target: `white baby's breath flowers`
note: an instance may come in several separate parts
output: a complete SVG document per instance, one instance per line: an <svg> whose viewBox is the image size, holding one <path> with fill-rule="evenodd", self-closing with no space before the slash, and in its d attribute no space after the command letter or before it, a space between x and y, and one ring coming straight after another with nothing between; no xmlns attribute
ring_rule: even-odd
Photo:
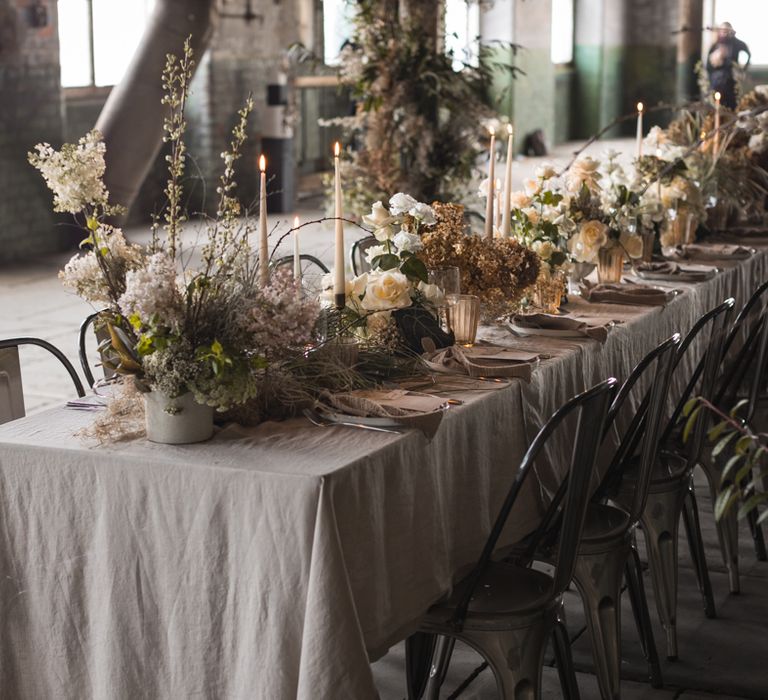
<svg viewBox="0 0 768 700"><path fill-rule="evenodd" d="M93 130L79 140L77 144L65 144L59 152L47 143L35 145L36 152L28 153L28 161L40 171L46 183L54 195L54 211L77 214L90 207L107 206L108 194L102 179L106 168L104 159L106 148L99 131Z"/></svg>
<svg viewBox="0 0 768 700"><path fill-rule="evenodd" d="M125 317L137 316L145 325L154 320L155 324L178 330L183 314L183 302L177 282L176 268L173 260L166 253L158 252L148 258L144 267L128 271L125 278L126 290L117 302Z"/></svg>

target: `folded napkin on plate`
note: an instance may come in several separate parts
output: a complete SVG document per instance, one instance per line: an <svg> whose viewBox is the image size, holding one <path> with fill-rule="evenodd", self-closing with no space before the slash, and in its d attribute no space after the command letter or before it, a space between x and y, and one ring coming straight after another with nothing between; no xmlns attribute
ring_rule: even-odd
<svg viewBox="0 0 768 700"><path fill-rule="evenodd" d="M347 416L356 417L364 417L391 418L393 423L400 425L419 429L429 438L433 437L439 427L443 414L441 408L447 401L443 398L401 390L360 390L339 394L324 393L323 400L326 411L328 406Z"/></svg>
<svg viewBox="0 0 768 700"><path fill-rule="evenodd" d="M682 264L669 261L662 262L648 262L636 264L635 271L638 276L644 279L659 280L684 281L701 281L712 278L717 272L717 268L709 266L690 264Z"/></svg>
<svg viewBox="0 0 768 700"><path fill-rule="evenodd" d="M455 373L464 374L470 377L516 377L530 382L533 364L541 357L540 353L530 352L495 346L479 346L468 348L454 346L423 354L422 359L431 370L437 373Z"/></svg>
<svg viewBox="0 0 768 700"><path fill-rule="evenodd" d="M586 281L581 286L582 296L585 300L595 303L610 303L632 305L663 306L677 294L676 290L668 290L637 284L628 285L616 284L592 284Z"/></svg>
<svg viewBox="0 0 768 700"><path fill-rule="evenodd" d="M715 243L709 244L688 244L675 247L675 257L682 259L711 259L715 260L732 259L743 259L748 258L754 253L751 248L735 244Z"/></svg>
<svg viewBox="0 0 768 700"><path fill-rule="evenodd" d="M510 317L509 326L514 332L520 335L536 335L558 337L587 337L597 340L602 343L606 341L608 333L607 325L591 325L583 320L563 316L539 313L525 315L519 314Z"/></svg>

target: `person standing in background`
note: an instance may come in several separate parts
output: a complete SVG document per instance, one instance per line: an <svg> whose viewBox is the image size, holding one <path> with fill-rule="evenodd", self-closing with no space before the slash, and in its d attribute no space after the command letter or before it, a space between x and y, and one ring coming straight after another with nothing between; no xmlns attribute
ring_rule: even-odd
<svg viewBox="0 0 768 700"><path fill-rule="evenodd" d="M736 33L729 22L723 22L718 29L717 40L710 48L707 61L707 70L709 75L710 85L713 92L717 91L721 92L721 104L731 109L736 109L736 79L734 75L734 67L746 69L751 61L751 53L746 43L736 38ZM742 51L748 55L743 66L738 62Z"/></svg>

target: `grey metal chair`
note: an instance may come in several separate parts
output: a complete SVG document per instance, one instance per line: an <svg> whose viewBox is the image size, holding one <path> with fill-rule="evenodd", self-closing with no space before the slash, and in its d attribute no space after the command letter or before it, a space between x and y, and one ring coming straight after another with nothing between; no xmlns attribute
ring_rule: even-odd
<svg viewBox="0 0 768 700"><path fill-rule="evenodd" d="M657 457L659 437L671 372L680 336L675 334L645 356L632 371L619 390L608 413L605 436L609 434L623 410L627 410L626 402L642 378L653 369L652 382L623 434L618 447L589 506L576 563L574 580L582 598L593 650L593 656L601 697L605 700L617 700L620 696L621 634L620 605L622 579L625 578L643 651L648 663L650 683L655 687L662 687L661 670L653 636L643 582L640 561L634 541L634 534L645 508L653 467ZM626 475L633 481L634 497L627 510L617 507L611 500Z"/></svg>
<svg viewBox="0 0 768 700"><path fill-rule="evenodd" d="M21 338L0 339L0 395L3 404L0 408L0 423L15 419L25 415L22 384L21 379L21 371L18 358L18 351L20 346L37 346L52 354L62 364L72 380L75 390L79 397L84 397L85 393L82 383L75 369L63 353L51 343L42 339L30 337L19 337Z"/></svg>
<svg viewBox="0 0 768 700"><path fill-rule="evenodd" d="M756 351L765 317L764 297L768 291L768 282L764 282L755 291L740 311L733 323L723 346L723 357L714 396L713 403L726 413L742 398L748 398L751 403L751 414L747 422L752 421L759 403L765 399L765 378ZM731 510L715 523L723 561L728 571L730 592L737 594L740 590L738 535L739 529L735 511ZM714 505L720 485L722 469L729 455L726 450L717 458L712 458L710 451L704 449L699 463L706 476ZM766 546L761 526L757 521L757 513L752 510L747 520L753 540L757 560L763 561L767 559Z"/></svg>
<svg viewBox="0 0 768 700"><path fill-rule="evenodd" d="M323 276L329 273L328 267L320 260L314 256L309 254L300 254L300 260L302 279L302 287L306 295L316 299L323 290L322 281ZM294 266L294 255L286 255L274 261L271 266L271 270L285 270L293 274Z"/></svg>
<svg viewBox="0 0 768 700"><path fill-rule="evenodd" d="M356 240L353 244L350 250L350 262L354 275L357 276L365 272L369 272L372 268L366 258L366 253L368 249L374 246L381 245L381 242L373 236L369 236Z"/></svg>
<svg viewBox="0 0 768 700"><path fill-rule="evenodd" d="M735 303L732 297L706 313L697 321L679 346L672 369L673 374L696 340L708 327L710 336L703 342L704 349L669 418L666 422L659 442L660 446L651 476L646 504L640 520L646 543L657 608L666 635L668 659L676 659L678 654L676 623L678 567L678 535L679 523L682 515L693 564L707 617L714 617L716 613L702 539L692 474L701 454L707 423L704 415L700 412L689 440L683 441L679 420L690 396L699 395L711 400L729 315ZM615 498L626 510L632 510L638 483L626 474Z"/></svg>
<svg viewBox="0 0 768 700"><path fill-rule="evenodd" d="M94 330L97 339L100 343L108 337L107 331L94 328L96 321L104 310L100 310L88 315L81 324L78 335L78 357L86 382L89 387L93 387L96 382L90 364L87 347L89 331ZM105 379L115 374L110 370L103 368Z"/></svg>
<svg viewBox="0 0 768 700"><path fill-rule="evenodd" d="M422 632L439 636L426 690L428 700L436 700L445 677L454 640L463 640L484 656L494 673L500 695L504 698L539 698L542 670L547 641L552 635L565 698L579 698L566 634L561 615L562 596L572 577L589 497L589 485L608 408L615 392L616 379L609 379L566 402L550 419L535 437L524 457L498 515L478 561L470 572L455 588L449 598L429 610L421 625ZM558 521L558 545L553 576L531 568L493 559L503 529L517 497L541 450L555 430L577 410L578 419L565 496L556 508L563 514L559 518L547 517L551 522ZM411 684L411 697L420 697L420 689ZM539 530L543 537L548 531Z"/></svg>

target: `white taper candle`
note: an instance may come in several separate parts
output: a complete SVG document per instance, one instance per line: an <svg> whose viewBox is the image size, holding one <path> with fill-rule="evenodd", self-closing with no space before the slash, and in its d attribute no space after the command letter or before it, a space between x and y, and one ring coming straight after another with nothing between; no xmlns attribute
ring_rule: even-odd
<svg viewBox="0 0 768 700"><path fill-rule="evenodd" d="M334 270L334 301L337 308L344 308L346 304L346 284L344 250L344 232L342 219L343 213L340 172L340 145L337 141L334 145L335 204L335 247Z"/></svg>
<svg viewBox="0 0 768 700"><path fill-rule="evenodd" d="M488 182L488 188L486 205L485 226L484 232L486 238L493 239L493 222L494 200L495 174L495 129L489 128L490 136Z"/></svg>
<svg viewBox="0 0 768 700"><path fill-rule="evenodd" d="M511 202L512 182L511 178L512 172L514 133L514 129L512 125L507 125L508 138L507 151L507 157L505 173L504 190L504 196L502 214L501 234L505 237L510 237L511 233Z"/></svg>
<svg viewBox="0 0 768 700"><path fill-rule="evenodd" d="M268 283L269 275L269 259L268 236L267 207L266 176L266 160L263 154L259 157L260 181L260 204L259 227L259 277L261 285L264 286Z"/></svg>

